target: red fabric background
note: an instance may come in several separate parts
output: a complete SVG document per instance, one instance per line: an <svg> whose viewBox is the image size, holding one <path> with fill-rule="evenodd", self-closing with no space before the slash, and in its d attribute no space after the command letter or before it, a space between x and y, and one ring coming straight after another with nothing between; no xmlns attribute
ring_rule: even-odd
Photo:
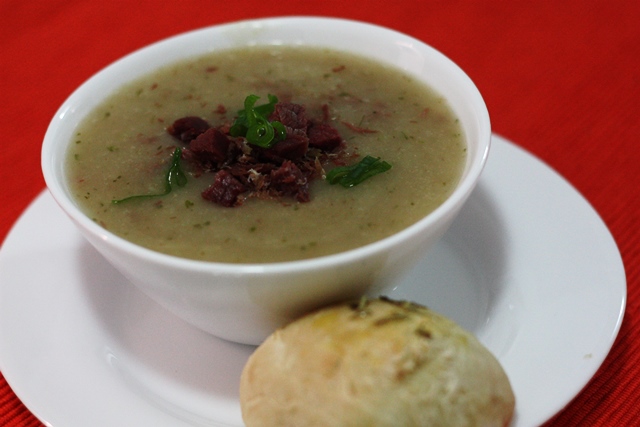
<svg viewBox="0 0 640 427"><path fill-rule="evenodd" d="M44 186L39 167L40 144L49 121L58 106L81 83L104 66L130 51L162 38L199 27L246 18L283 15L313 15L336 16L367 21L400 30L433 45L458 63L475 81L488 104L494 131L516 142L548 163L566 178L590 201L610 228L622 253L628 280L628 304L621 330L609 357L584 391L546 426L640 426L640 209L640 126L639 122L640 2L633 0L583 0L524 2L502 1L444 1L406 0L353 3L331 0L316 3L302 0L221 2L189 0L119 2L68 0L34 1L0 0L0 93L2 113L0 117L0 241L5 237L15 220ZM0 426L40 426L0 375Z"/></svg>

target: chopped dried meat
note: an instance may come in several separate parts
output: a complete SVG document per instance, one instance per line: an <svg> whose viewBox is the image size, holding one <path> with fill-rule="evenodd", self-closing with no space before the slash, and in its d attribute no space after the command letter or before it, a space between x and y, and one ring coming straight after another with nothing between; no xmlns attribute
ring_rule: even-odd
<svg viewBox="0 0 640 427"><path fill-rule="evenodd" d="M282 141L278 142L268 149L260 150L263 156L279 163L286 159L290 160L294 160L303 158L307 152L309 145L309 138L305 130L294 129L288 129L286 138Z"/></svg>
<svg viewBox="0 0 640 427"><path fill-rule="evenodd" d="M221 170L216 173L214 181L206 190L202 192L202 197L207 200L211 201L226 207L232 207L241 204L239 197L241 194L247 191L246 187L241 184L232 174L225 170Z"/></svg>
<svg viewBox="0 0 640 427"><path fill-rule="evenodd" d="M188 149L192 154L194 159L202 169L209 170L213 169L219 164L223 163L227 158L227 154L231 142L227 136L215 128L210 128L199 135L189 143Z"/></svg>
<svg viewBox="0 0 640 427"><path fill-rule="evenodd" d="M351 130L357 133L363 134L370 133L376 133L379 131L358 126L348 122L345 121L341 122Z"/></svg>
<svg viewBox="0 0 640 427"><path fill-rule="evenodd" d="M172 125L167 128L167 132L178 139L187 144L189 143L199 135L209 129L210 127L209 123L205 120L199 117L192 116L188 116L176 120Z"/></svg>
<svg viewBox="0 0 640 427"><path fill-rule="evenodd" d="M294 163L290 161L285 161L279 168L271 172L271 189L279 194L293 197L300 202L307 202L310 200L308 179Z"/></svg>
<svg viewBox="0 0 640 427"><path fill-rule="evenodd" d="M306 130L308 124L308 120L305 107L299 104L284 102L280 102L275 105L275 109L270 118L273 121L279 121L286 127L294 129L301 129Z"/></svg>
<svg viewBox="0 0 640 427"><path fill-rule="evenodd" d="M325 151L332 151L340 146L343 141L338 131L332 126L326 123L315 123L310 125L307 132L309 140L309 146L321 149Z"/></svg>
<svg viewBox="0 0 640 427"><path fill-rule="evenodd" d="M214 174L213 183L201 193L204 199L226 207L240 206L244 200L251 197L280 200L284 198L290 198L303 203L311 200L309 183L322 175L321 161L327 161L330 152L336 158L344 144L338 130L328 123L328 107L323 109L322 121L310 120L303 105L287 102L280 102L275 105L274 110L269 119L281 122L286 128L286 137L269 148L254 146L243 137L234 137L229 134L230 125L226 122L214 128L204 119L190 116L179 119L167 128L167 132L184 143L183 158L198 170L201 177L205 172Z"/></svg>

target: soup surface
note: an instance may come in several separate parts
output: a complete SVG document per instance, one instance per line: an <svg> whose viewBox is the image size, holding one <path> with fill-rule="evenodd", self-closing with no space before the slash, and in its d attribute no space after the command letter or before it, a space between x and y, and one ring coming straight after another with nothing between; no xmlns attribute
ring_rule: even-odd
<svg viewBox="0 0 640 427"><path fill-rule="evenodd" d="M200 260L240 263L267 263L315 257L352 249L386 237L414 223L439 206L454 189L460 178L466 157L466 143L457 119L443 98L429 88L398 70L365 58L330 50L280 46L245 48L210 54L163 68L118 90L83 120L70 144L66 167L69 183L78 204L96 222L119 236L146 247L172 255ZM115 205L113 201L135 195L163 193L164 179L179 141L166 131L177 118L198 115L213 125L232 123L248 94L261 96L259 103L266 102L269 93L280 99L304 105L310 117L325 118L339 133L344 142L344 162L353 163L368 155L378 157L392 165L391 169L350 188L329 184L325 179L317 179L310 183L310 201L302 203L292 198L273 199L249 198L238 207L224 207L203 199L201 193L211 185L214 176L183 165L188 183L160 197L134 199ZM337 165L325 161L322 165L327 172Z"/></svg>

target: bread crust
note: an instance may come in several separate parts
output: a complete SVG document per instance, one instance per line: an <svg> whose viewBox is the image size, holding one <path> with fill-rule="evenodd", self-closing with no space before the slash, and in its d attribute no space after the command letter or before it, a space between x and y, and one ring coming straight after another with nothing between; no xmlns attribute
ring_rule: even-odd
<svg viewBox="0 0 640 427"><path fill-rule="evenodd" d="M497 359L471 334L450 320L420 305L386 299L377 299L336 305L310 314L275 332L251 356L242 373L240 387L242 415L247 427L310 427L314 426L369 427L467 426L504 427L509 424L514 412L515 398L507 376Z"/></svg>

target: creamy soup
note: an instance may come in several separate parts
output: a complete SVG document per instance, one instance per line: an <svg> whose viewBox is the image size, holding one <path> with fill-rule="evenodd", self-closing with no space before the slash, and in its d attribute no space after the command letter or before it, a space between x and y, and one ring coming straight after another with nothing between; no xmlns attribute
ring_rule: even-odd
<svg viewBox="0 0 640 427"><path fill-rule="evenodd" d="M87 116L78 128L69 148L66 169L70 186L80 207L97 223L121 237L157 251L191 259L238 263L265 263L309 258L345 251L382 239L418 221L439 206L452 192L460 178L466 157L466 142L460 126L445 99L420 82L394 68L360 57L336 51L294 47L253 47L210 54L163 68L118 90ZM383 159L392 168L348 189L320 178L310 182L308 202L291 199L248 198L236 207L224 207L204 199L201 193L211 185L214 176L181 162L188 183L162 196L112 203L132 195L164 193L164 179L179 142L166 131L175 120L187 116L201 117L214 126L233 122L249 93L261 96L259 103L266 102L268 93L305 107L310 117L323 118L339 131L344 147L339 163L354 163L368 155ZM321 168L328 173L337 164L324 158Z"/></svg>

